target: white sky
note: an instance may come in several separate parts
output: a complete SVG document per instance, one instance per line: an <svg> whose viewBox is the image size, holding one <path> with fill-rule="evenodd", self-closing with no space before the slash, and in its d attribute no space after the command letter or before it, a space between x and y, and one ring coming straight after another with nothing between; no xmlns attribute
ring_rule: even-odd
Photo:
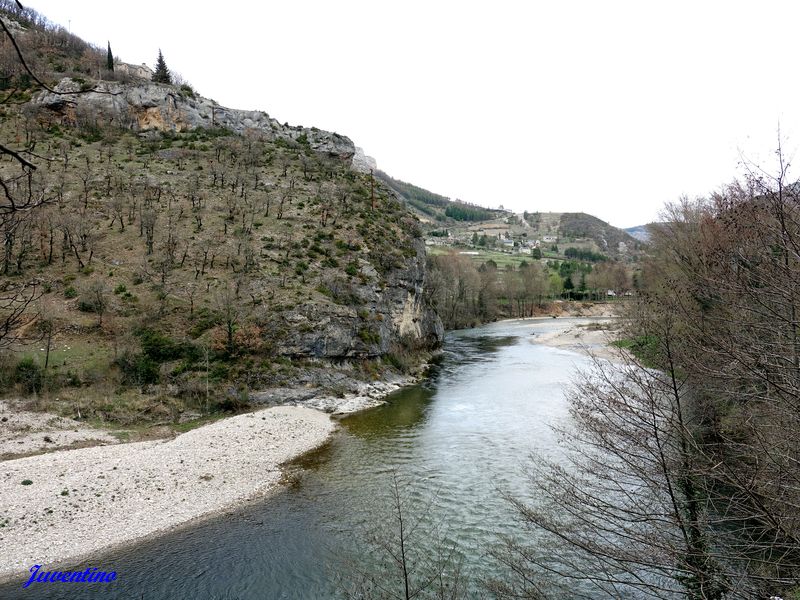
<svg viewBox="0 0 800 600"><path fill-rule="evenodd" d="M391 175L454 198L521 211L586 211L623 228L654 220L664 203L682 195L704 195L740 174L740 153L770 165L779 123L786 151L793 156L800 133L800 79L797 74L800 3L765 1L578 1L312 0L197 2L138 0L124 3L90 0L22 0L28 5L90 42L104 47L109 39L115 55L126 62L153 64L160 46L170 69L178 72L202 94L232 108L259 109L282 121L335 131L348 136Z"/></svg>

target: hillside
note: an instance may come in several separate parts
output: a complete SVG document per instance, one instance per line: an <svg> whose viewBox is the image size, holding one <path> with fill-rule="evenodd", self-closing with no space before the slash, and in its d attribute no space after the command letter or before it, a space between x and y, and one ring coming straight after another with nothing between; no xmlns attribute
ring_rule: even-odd
<svg viewBox="0 0 800 600"><path fill-rule="evenodd" d="M439 227L461 222L476 222L494 219L506 214L506 211L491 209L454 200L409 183L398 180L381 171L377 171L375 175L402 198L411 210L416 213L425 224Z"/></svg>
<svg viewBox="0 0 800 600"><path fill-rule="evenodd" d="M638 240L646 243L650 241L649 225L642 225L624 229L630 235Z"/></svg>
<svg viewBox="0 0 800 600"><path fill-rule="evenodd" d="M209 410L209 385L216 405L229 408L247 402L253 391L286 384L320 386L342 393L389 370L413 368L423 351L440 343L442 324L424 300L425 252L418 221L382 182L351 169L355 146L346 137L312 128L283 126L263 112L239 111L220 106L187 87L142 80L117 60L115 71L93 80L97 50L29 12L14 15L20 46L37 49L32 63L51 91L44 90L16 66L0 74L15 101L0 106L0 138L11 141L35 170L8 156L0 163L0 177L8 192L1 222L5 243L0 270L0 286L8 293L36 290L13 346L14 354L3 355L2 388L9 393L58 393L58 406L66 415L124 421L175 419L184 411ZM9 198L28 201L28 210L11 210Z"/></svg>
<svg viewBox="0 0 800 600"><path fill-rule="evenodd" d="M641 246L640 242L623 230L612 226L606 222L586 213L561 213L559 228L559 237L568 240L589 239L596 245L599 251L608 253L612 255L623 255L635 253Z"/></svg>
<svg viewBox="0 0 800 600"><path fill-rule="evenodd" d="M437 223L436 227L428 224L428 243L437 246L477 246L515 253L529 254L537 247L542 256L563 257L565 252L591 253L626 262L637 261L643 253L642 242L632 237L628 233L586 213L527 212L520 214L506 213L498 218L473 222L463 222Z"/></svg>
<svg viewBox="0 0 800 600"><path fill-rule="evenodd" d="M427 231L429 239L434 239L439 244L450 242L456 244L471 243L475 234L497 240L513 240L522 245L535 244L543 246L566 244L565 248L601 253L616 258L637 258L640 254L642 240L591 215L584 213L525 212L517 215L510 211L491 209L455 201L442 195L394 178L382 171L376 171L375 175L402 198L410 209L418 215Z"/></svg>

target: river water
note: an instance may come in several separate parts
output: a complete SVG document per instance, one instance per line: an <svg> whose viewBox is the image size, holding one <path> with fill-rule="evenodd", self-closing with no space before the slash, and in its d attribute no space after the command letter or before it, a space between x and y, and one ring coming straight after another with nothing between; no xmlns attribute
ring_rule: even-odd
<svg viewBox="0 0 800 600"><path fill-rule="evenodd" d="M410 557L421 574L433 557L448 557L451 566L460 563L462 577L476 597L485 597L481 581L506 575L500 565L486 552L506 535L520 535L512 510L501 494L507 491L524 498L531 493L523 472L532 452L558 453L556 438L548 425L568 419L564 392L577 368L587 367L590 361L580 354L533 343L534 336L564 327L566 320L505 321L447 334L442 358L428 382L394 393L387 405L343 420L341 429L326 446L299 461L291 471L291 484L282 492L233 512L86 563L119 573L114 584L39 584L23 590L19 583L0 586L0 598L53 599L240 600L338 598L362 577L355 572L377 576L385 586L398 589L399 577L383 547L392 545L399 529L392 505L398 489Z"/></svg>

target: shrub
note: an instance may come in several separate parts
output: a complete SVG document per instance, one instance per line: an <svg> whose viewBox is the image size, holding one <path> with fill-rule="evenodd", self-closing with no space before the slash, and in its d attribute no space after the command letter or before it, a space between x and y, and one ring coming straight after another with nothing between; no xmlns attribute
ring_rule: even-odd
<svg viewBox="0 0 800 600"><path fill-rule="evenodd" d="M116 359L115 363L121 370L123 377L123 383L141 386L158 383L160 376L158 363L149 357L142 354L126 352Z"/></svg>
<svg viewBox="0 0 800 600"><path fill-rule="evenodd" d="M213 403L213 408L222 412L239 412L250 407L249 397L247 391L243 390L244 391L237 391L236 395L229 394Z"/></svg>
<svg viewBox="0 0 800 600"><path fill-rule="evenodd" d="M144 328L137 332L140 342L143 354L150 359L158 363L181 359L187 359L190 363L200 359L200 350L192 344L184 342L177 342L166 335L151 329Z"/></svg>
<svg viewBox="0 0 800 600"><path fill-rule="evenodd" d="M77 297L77 290L72 286L67 286L69 287L65 288L64 293L65 298L70 299Z"/></svg>
<svg viewBox="0 0 800 600"><path fill-rule="evenodd" d="M26 392L31 393L35 392L41 388L43 373L42 369L37 362L35 362L33 358L27 357L20 360L16 365L14 378L15 382L21 385Z"/></svg>
<svg viewBox="0 0 800 600"><path fill-rule="evenodd" d="M92 299L86 300L81 298L78 302L78 309L83 312L92 313L98 312L99 307L96 301Z"/></svg>
<svg viewBox="0 0 800 600"><path fill-rule="evenodd" d="M360 339L366 344L376 344L380 343L380 336L378 332L368 327L364 327L359 330L358 334Z"/></svg>

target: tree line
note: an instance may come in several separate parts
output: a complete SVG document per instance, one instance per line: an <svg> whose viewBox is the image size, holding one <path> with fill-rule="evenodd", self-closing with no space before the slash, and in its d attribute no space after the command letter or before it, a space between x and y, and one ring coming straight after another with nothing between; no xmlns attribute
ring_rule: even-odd
<svg viewBox="0 0 800 600"><path fill-rule="evenodd" d="M625 344L634 354L622 354L617 365L598 360L571 391L570 404L574 425L561 430L566 458L557 463L541 458L531 467L531 480L539 499L535 505L512 498L537 547L511 542L497 553L520 577L495 584L500 597L546 598L558 593L576 597L686 598L696 600L797 597L800 592L800 336L800 186L788 181L788 165L780 151L774 175L752 166L743 179L704 199L684 199L668 208L659 225L651 227L651 254L642 273L641 289L626 315Z"/></svg>
<svg viewBox="0 0 800 600"><path fill-rule="evenodd" d="M426 290L432 304L449 330L472 326L506 317L515 318L534 316L538 310L555 300L566 299L605 299L608 289L620 293L630 287L628 271L621 263L609 262L592 266L574 261L522 262L517 269L512 266L502 269L492 260L477 265L468 256L454 253L429 257Z"/></svg>

